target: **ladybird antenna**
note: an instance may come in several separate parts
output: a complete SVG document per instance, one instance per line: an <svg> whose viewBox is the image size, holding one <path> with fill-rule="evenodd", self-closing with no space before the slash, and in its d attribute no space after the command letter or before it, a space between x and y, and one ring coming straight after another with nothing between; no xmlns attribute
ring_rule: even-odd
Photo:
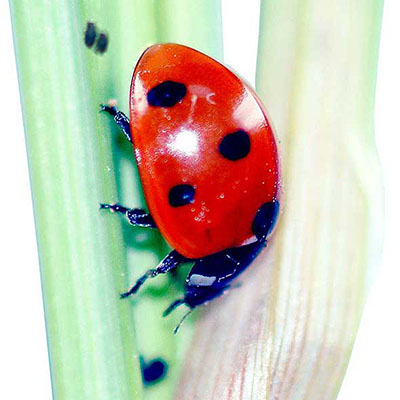
<svg viewBox="0 0 400 400"><path fill-rule="evenodd" d="M192 313L193 309L190 309L182 318L176 327L175 327L174 332L175 336L179 331L179 330L183 323L186 318Z"/></svg>
<svg viewBox="0 0 400 400"><path fill-rule="evenodd" d="M179 306L183 304L184 304L185 300L183 299L179 299L175 301L163 312L163 317L165 317L167 316L174 310Z"/></svg>

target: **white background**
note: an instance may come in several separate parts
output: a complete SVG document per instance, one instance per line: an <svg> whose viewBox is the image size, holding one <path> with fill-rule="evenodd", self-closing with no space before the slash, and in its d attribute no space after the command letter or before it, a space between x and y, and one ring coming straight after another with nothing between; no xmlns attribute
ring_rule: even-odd
<svg viewBox="0 0 400 400"><path fill-rule="evenodd" d="M0 64L0 108L2 119L0 150L0 233L1 255L0 303L1 317L0 340L0 364L1 372L0 399L32 399L51 400L51 393L39 274L27 164L9 17L8 2L2 1L0 5L0 52L2 60ZM338 400L383 400L400 399L399 371L400 355L400 289L399 254L400 197L400 142L399 138L400 92L400 2L396 0L386 0L385 5L378 78L376 110L376 138L383 166L386 192L386 225L383 261L378 277L371 291L347 374ZM223 0L225 45L225 61L253 83L258 31L258 1Z"/></svg>

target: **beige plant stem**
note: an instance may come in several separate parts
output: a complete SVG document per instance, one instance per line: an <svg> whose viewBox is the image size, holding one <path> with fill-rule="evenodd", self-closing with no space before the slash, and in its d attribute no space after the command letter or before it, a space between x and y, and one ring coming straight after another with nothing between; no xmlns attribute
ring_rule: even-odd
<svg viewBox="0 0 400 400"><path fill-rule="evenodd" d="M377 58L381 19L382 1L336 0L280 0L262 2L257 88L275 124L281 146L284 187L284 204L279 226L268 248L241 278L243 285L208 307L198 324L176 398L181 399L262 400L332 400L336 398L346 369L368 289L379 258L382 236L382 186L380 169L374 142L373 117Z"/></svg>

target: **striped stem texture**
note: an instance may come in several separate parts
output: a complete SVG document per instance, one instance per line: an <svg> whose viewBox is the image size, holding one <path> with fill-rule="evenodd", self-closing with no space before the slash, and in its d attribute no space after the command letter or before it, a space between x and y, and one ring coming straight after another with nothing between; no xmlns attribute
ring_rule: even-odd
<svg viewBox="0 0 400 400"><path fill-rule="evenodd" d="M115 2L104 0L38 0L34 2L10 0L11 13L23 111L38 243L54 400L101 400L171 398L191 331L190 325L176 338L172 333L177 320L161 318L162 310L182 289L163 278L151 285L137 301L120 301L119 294L146 269L155 265L168 249L157 233L149 233L128 227L118 216L98 213L99 202L120 202L132 207L145 206L131 148L123 139L107 116L98 113L100 103L116 98L119 108L127 112L130 79L136 61L145 48L156 42L175 41L196 47L222 59L221 13L219 1L182 1L122 0ZM139 362L139 353L149 360L155 356L162 356L169 365L168 377L161 383L143 391ZM109 38L108 51L102 56L84 47L83 33L88 20L95 22L98 30L106 33ZM182 29L183 25L192 29Z"/></svg>
<svg viewBox="0 0 400 400"><path fill-rule="evenodd" d="M374 142L373 119L377 56L381 19L382 1L372 0L280 0L262 2L257 79L257 88L276 126L281 148L284 183L284 206L278 229L268 248L242 277L242 286L210 306L196 327L190 358L186 363L177 395L177 399L228 400L272 399L287 400L332 400L336 398L346 369L368 289L380 255L382 235L382 191L381 173Z"/></svg>

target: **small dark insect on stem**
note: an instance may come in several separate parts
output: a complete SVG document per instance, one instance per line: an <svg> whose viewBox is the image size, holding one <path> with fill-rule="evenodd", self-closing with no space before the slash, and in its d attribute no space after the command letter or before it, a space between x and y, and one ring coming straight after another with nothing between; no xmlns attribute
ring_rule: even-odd
<svg viewBox="0 0 400 400"><path fill-rule="evenodd" d="M143 383L146 385L151 385L158 382L164 378L167 372L168 367L166 362L161 358L154 359L146 362L144 358L140 355L140 367L141 365Z"/></svg>
<svg viewBox="0 0 400 400"><path fill-rule="evenodd" d="M108 47L109 40L107 34L103 32L97 33L97 29L94 22L88 21L86 27L84 35L84 42L86 46L91 49L95 43L95 46L94 50L96 54L101 54L105 53Z"/></svg>
<svg viewBox="0 0 400 400"><path fill-rule="evenodd" d="M108 38L106 34L101 32L97 41L96 44L95 52L98 53L102 54L106 52L108 45Z"/></svg>
<svg viewBox="0 0 400 400"><path fill-rule="evenodd" d="M91 48L95 42L97 34L95 24L92 22L87 22L84 38L85 45L89 48Z"/></svg>

